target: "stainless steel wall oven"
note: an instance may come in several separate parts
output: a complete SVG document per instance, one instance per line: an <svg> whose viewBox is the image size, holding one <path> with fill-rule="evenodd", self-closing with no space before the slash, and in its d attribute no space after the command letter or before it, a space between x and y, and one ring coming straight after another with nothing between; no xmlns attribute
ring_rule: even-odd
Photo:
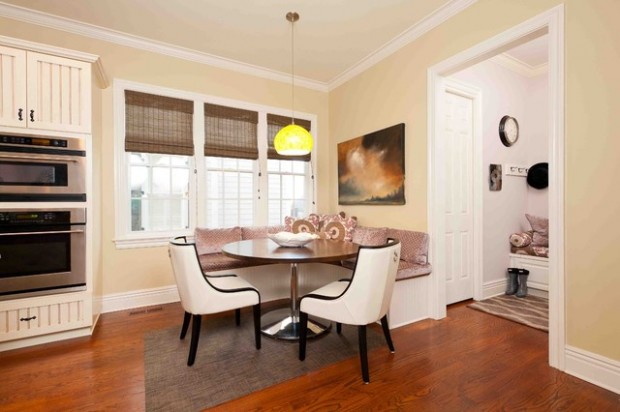
<svg viewBox="0 0 620 412"><path fill-rule="evenodd" d="M67 292L86 289L86 210L81 208L37 210L25 209L0 210L0 300Z"/></svg>
<svg viewBox="0 0 620 412"><path fill-rule="evenodd" d="M0 135L0 201L10 202L55 201L86 201L86 153L83 139L75 138L53 138Z"/></svg>

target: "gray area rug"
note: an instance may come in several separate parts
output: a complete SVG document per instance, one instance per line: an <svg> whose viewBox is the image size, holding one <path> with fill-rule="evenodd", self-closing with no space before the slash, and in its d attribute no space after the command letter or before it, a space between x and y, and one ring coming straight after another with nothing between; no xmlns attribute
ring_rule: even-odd
<svg viewBox="0 0 620 412"><path fill-rule="evenodd" d="M204 318L196 359L192 367L187 366L191 329L184 340L179 340L180 326L151 332L145 335L145 386L147 411L198 411L248 394L351 357L359 358L358 351L357 327L343 325L342 334L338 336L334 326L330 332L318 338L308 340L305 362L298 361L298 342L278 341L263 336L261 350L255 350L252 316L244 312L240 327L235 326L234 317ZM368 350L380 346L389 350L382 334L367 328Z"/></svg>
<svg viewBox="0 0 620 412"><path fill-rule="evenodd" d="M548 332L548 299L529 295L523 298L518 298L513 295L500 295L468 305L468 307L520 323L538 329Z"/></svg>

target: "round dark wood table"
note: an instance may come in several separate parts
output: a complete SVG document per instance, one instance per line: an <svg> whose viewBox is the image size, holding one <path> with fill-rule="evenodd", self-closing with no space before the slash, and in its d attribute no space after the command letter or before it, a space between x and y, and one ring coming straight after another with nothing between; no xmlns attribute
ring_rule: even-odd
<svg viewBox="0 0 620 412"><path fill-rule="evenodd" d="M228 243L222 247L223 254L234 258L262 263L287 263L291 265L290 312L282 319L262 327L263 334L277 339L294 340L299 339L299 332L298 282L297 271L298 264L309 263L319 263L332 262L355 257L359 248L358 244L342 241L317 239L302 247L281 247L269 238L262 238ZM324 325L319 321L308 319L308 338L315 337L329 330L331 325Z"/></svg>

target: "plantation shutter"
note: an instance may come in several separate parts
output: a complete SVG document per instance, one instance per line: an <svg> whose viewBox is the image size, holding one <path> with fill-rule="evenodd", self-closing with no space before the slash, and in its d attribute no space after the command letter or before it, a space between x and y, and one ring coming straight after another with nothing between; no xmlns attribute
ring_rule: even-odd
<svg viewBox="0 0 620 412"><path fill-rule="evenodd" d="M257 160L258 158L257 128L258 120L258 112L206 103L204 107L205 111L205 141L204 152L205 156L226 157Z"/></svg>
<svg viewBox="0 0 620 412"><path fill-rule="evenodd" d="M289 117L271 114L267 114L267 122L268 126L267 130L268 140L268 159L291 160L296 160L311 161L311 155L309 154L301 156L285 156L277 153L274 146L274 140L277 133L284 127L291 124L291 117ZM295 124L302 127L310 133L311 127L311 122L303 119L295 119Z"/></svg>
<svg viewBox="0 0 620 412"><path fill-rule="evenodd" d="M125 95L125 151L130 152L167 154L192 156L194 152L192 127L193 123L193 102L186 100L126 90Z"/></svg>

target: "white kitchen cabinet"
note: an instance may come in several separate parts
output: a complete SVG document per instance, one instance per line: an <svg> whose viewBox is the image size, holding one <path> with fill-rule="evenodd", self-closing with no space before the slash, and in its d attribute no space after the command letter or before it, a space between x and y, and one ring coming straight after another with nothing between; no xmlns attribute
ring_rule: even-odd
<svg viewBox="0 0 620 412"><path fill-rule="evenodd" d="M91 129L91 63L53 55L0 46L0 126L14 127L16 132L25 129L67 132L90 133Z"/></svg>
<svg viewBox="0 0 620 412"><path fill-rule="evenodd" d="M82 328L88 333L93 323L92 308L92 299L89 293L76 293L51 295L39 297L0 302L0 349L4 342L44 335L51 335L61 332L78 330Z"/></svg>

